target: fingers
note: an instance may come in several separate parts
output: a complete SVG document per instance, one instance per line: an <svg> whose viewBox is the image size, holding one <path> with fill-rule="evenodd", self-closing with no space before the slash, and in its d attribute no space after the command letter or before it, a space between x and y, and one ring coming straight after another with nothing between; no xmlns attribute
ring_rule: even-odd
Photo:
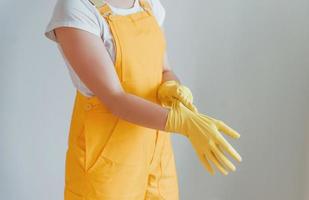
<svg viewBox="0 0 309 200"><path fill-rule="evenodd" d="M208 160L205 156L206 155L198 153L198 157L200 161L203 165L206 170L212 175L214 175L214 171Z"/></svg>
<svg viewBox="0 0 309 200"><path fill-rule="evenodd" d="M180 98L178 99L173 100L175 101L179 101L180 102L190 110L193 112L197 113L197 108L189 101L185 98Z"/></svg>
<svg viewBox="0 0 309 200"><path fill-rule="evenodd" d="M190 89L185 86L181 85L179 85L174 81L167 81L162 84L162 85L158 90L158 98L161 103L165 103L165 105L171 105L173 101L179 101L184 105L190 110L193 112L197 113L198 112L196 107L193 104L193 97L191 92Z"/></svg>
<svg viewBox="0 0 309 200"><path fill-rule="evenodd" d="M233 164L222 152L217 146L214 142L210 142L210 145L212 150L216 156L229 170L234 171L236 170L236 168Z"/></svg>
<svg viewBox="0 0 309 200"><path fill-rule="evenodd" d="M224 175L228 175L228 173L225 169L220 162L213 153L213 152L210 151L207 155L208 155L210 160L214 163L218 170Z"/></svg>
<svg viewBox="0 0 309 200"><path fill-rule="evenodd" d="M158 88L157 93L158 99L162 102L166 101L170 101L173 100L174 97L178 95L177 94L178 83L173 80L169 80L162 83Z"/></svg>
<svg viewBox="0 0 309 200"><path fill-rule="evenodd" d="M183 85L180 85L177 89L177 94L179 95L183 95L187 97L190 102L194 101L193 100L193 96L189 88Z"/></svg>
<svg viewBox="0 0 309 200"><path fill-rule="evenodd" d="M219 145L228 153L236 160L239 162L241 162L241 157L238 153L226 140L217 130L216 132L216 136L218 143L219 141L218 145Z"/></svg>
<svg viewBox="0 0 309 200"><path fill-rule="evenodd" d="M236 131L224 123L223 121L219 120L216 119L201 113L200 114L200 115L209 120L213 121L213 123L215 123L218 129L218 130L223 132L227 135L231 137L236 139L240 137L240 134Z"/></svg>
<svg viewBox="0 0 309 200"><path fill-rule="evenodd" d="M187 106L192 112L197 113L198 111L196 107L197 106L194 106L192 102L188 102L188 105Z"/></svg>
<svg viewBox="0 0 309 200"><path fill-rule="evenodd" d="M180 101L180 102L193 112L196 113L198 112L196 107L192 104L193 103L189 101L186 99L182 98L178 100Z"/></svg>
<svg viewBox="0 0 309 200"><path fill-rule="evenodd" d="M223 132L227 135L228 135L233 138L239 138L240 136L241 135L223 122L224 121L217 120L216 122L218 129L218 130Z"/></svg>
<svg viewBox="0 0 309 200"><path fill-rule="evenodd" d="M197 108L193 105L193 97L191 92L189 88L185 86L182 85L178 87L176 93L176 99L177 99L182 102L185 106L191 110L191 111L196 113L197 112Z"/></svg>
<svg viewBox="0 0 309 200"><path fill-rule="evenodd" d="M213 140L219 145L236 160L239 162L241 161L241 157L237 152L226 140L218 130L217 126L213 120L207 116L204 115L199 113L198 115L201 117L194 119L200 122L198 123L202 126L203 126L204 131L206 131Z"/></svg>

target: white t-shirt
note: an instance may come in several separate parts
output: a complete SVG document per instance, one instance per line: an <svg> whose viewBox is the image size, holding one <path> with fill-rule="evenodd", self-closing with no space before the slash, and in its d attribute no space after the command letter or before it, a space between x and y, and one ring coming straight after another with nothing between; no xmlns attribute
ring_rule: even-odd
<svg viewBox="0 0 309 200"><path fill-rule="evenodd" d="M63 57L66 65L69 70L70 77L75 87L82 93L86 96L94 96L90 89L83 83L75 72L70 64L64 55L60 45L56 39L54 32L55 28L63 26L78 28L89 32L101 37L112 59L115 63L115 53L113 44L112 39L112 35L110 31L109 27L105 19L101 15L96 7L88 0L58 0L55 6L50 20L45 30L44 35L48 38L57 43L57 46ZM159 25L162 27L165 16L165 10L160 1L161 0L148 0L152 8L153 13ZM141 11L143 8L139 4L139 0L135 0L134 5L130 8L122 8L114 7L106 2L114 13L120 15L125 15Z"/></svg>

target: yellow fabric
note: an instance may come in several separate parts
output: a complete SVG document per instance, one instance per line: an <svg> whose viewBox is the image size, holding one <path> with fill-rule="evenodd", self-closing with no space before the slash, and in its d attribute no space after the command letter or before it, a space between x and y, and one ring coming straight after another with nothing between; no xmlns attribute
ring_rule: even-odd
<svg viewBox="0 0 309 200"><path fill-rule="evenodd" d="M72 115L66 156L65 185L64 200L141 200L146 199L157 200L161 199L178 200L178 184L173 151L170 141L170 133L140 126L121 119L111 113L103 103L96 97L85 97L77 90ZM109 24L113 35L116 52L115 69L125 91L137 95L155 103L159 104L156 93L162 80L163 62L163 57L166 45L164 36L147 2L140 0L141 5L145 8L145 11L123 16L113 14L106 3L98 9Z"/></svg>
<svg viewBox="0 0 309 200"><path fill-rule="evenodd" d="M194 112L197 112L197 108L193 105L193 96L191 90L187 87L179 83L178 81L174 80L169 80L164 82L163 82L159 87L157 92L158 98L162 106L166 107L170 107L172 103L174 100L178 100L181 102L188 108Z"/></svg>
<svg viewBox="0 0 309 200"><path fill-rule="evenodd" d="M234 171L236 168L227 158L223 153L224 150L231 155L235 159L239 162L241 161L241 156L237 152L226 140L219 131L221 131L233 138L239 138L240 136L237 132L228 126L223 122L207 116L197 112L193 112L186 107L178 100L174 100L171 105L166 124L165 129L166 131L179 133L187 137L190 141L195 151L203 165L211 174L214 174L214 170L209 162L209 159L213 163L222 174L227 175L228 173L227 169Z"/></svg>
<svg viewBox="0 0 309 200"><path fill-rule="evenodd" d="M216 166L219 171L225 175L229 174L227 170L235 171L237 169L230 160L224 155L224 149L221 147L224 142L227 149L237 161L241 161L241 157L225 140L217 141L218 145L212 138L207 136L207 134L212 134L219 135L218 129L232 134L232 137L237 138L241 136L221 121L215 119L203 114L199 114L197 109L193 103L193 96L189 88L174 80L170 80L162 83L160 85L157 92L158 98L162 106L173 109L167 121L166 128L170 131L175 131L177 130L189 138L200 160L206 169L212 174L214 174L214 170L209 162L210 161ZM188 112L186 109L182 109L182 105L177 105L181 103L193 112ZM180 129L176 127L184 124L186 125ZM187 120L191 119L185 123L183 121ZM199 117L202 121L197 120ZM193 134L193 137L189 136ZM196 115L192 113L197 113Z"/></svg>

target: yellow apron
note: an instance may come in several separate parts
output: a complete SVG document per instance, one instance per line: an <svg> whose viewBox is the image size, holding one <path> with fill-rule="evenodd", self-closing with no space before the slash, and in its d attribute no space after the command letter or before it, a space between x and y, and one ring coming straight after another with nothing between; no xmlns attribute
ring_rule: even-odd
<svg viewBox="0 0 309 200"><path fill-rule="evenodd" d="M170 133L140 126L121 119L110 112L96 96L87 97L77 90L72 115L66 155L65 174L65 187L64 194L65 200L132 200L155 199L178 200L178 184L173 151L170 139ZM157 22L147 1L138 0L143 9L139 12L127 15L115 15L106 3L97 9L107 21L113 35L116 53L115 66L118 76L125 91L153 102L159 104L156 94L157 89L162 80L163 58L166 47L164 35Z"/></svg>

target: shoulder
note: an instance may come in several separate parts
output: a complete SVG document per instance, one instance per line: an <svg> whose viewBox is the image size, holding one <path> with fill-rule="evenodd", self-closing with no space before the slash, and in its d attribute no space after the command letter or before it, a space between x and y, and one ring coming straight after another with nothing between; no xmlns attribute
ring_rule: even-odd
<svg viewBox="0 0 309 200"><path fill-rule="evenodd" d="M54 7L52 15L48 24L45 30L45 36L51 40L56 41L56 39L53 30L58 27L63 26L67 26L82 29L97 35L100 36L102 31L101 28L100 16L95 7L89 0L57 0L55 7Z"/></svg>
<svg viewBox="0 0 309 200"><path fill-rule="evenodd" d="M93 21L96 20L98 13L94 5L88 0L57 0L57 2L54 9L53 17L63 17L70 16L73 18L79 18L84 19L86 18Z"/></svg>
<svg viewBox="0 0 309 200"><path fill-rule="evenodd" d="M163 4L162 4L160 0L147 0L150 4L152 8L153 13L156 17L158 21L159 24L162 25L163 25L163 22L165 18L166 12L166 11Z"/></svg>
<svg viewBox="0 0 309 200"><path fill-rule="evenodd" d="M78 10L87 10L91 11L91 7L93 6L89 0L57 0L55 7L55 10L62 11L72 11L77 9Z"/></svg>

